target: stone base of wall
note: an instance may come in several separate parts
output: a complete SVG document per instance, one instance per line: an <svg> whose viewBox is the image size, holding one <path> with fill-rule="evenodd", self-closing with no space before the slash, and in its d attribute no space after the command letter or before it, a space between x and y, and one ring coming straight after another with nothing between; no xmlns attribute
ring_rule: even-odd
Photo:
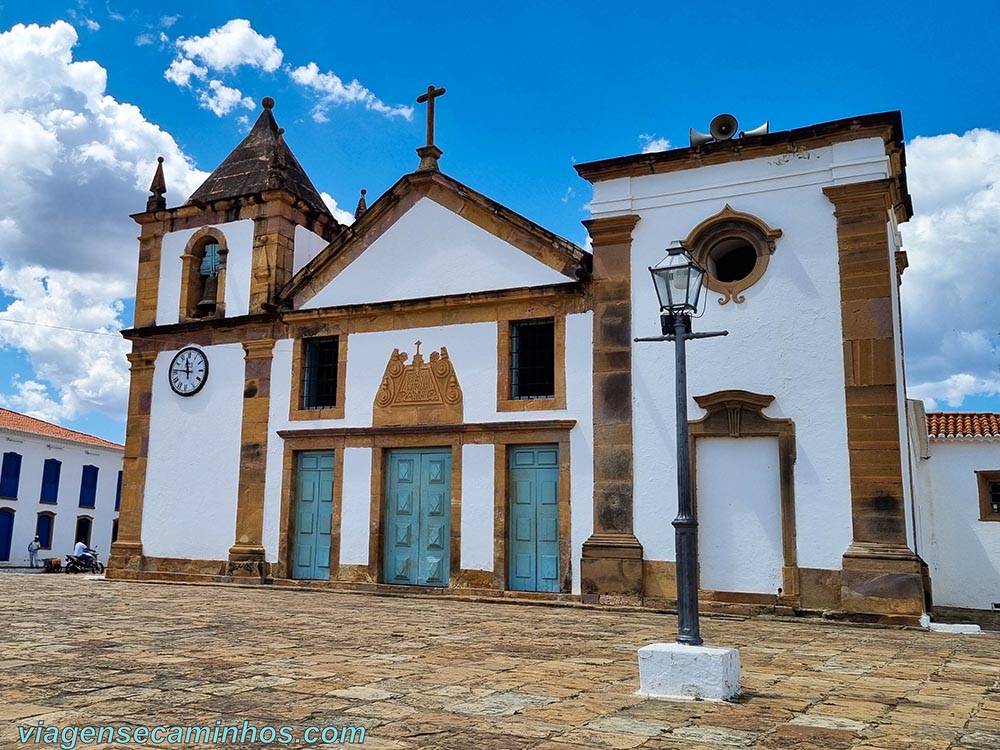
<svg viewBox="0 0 1000 750"><path fill-rule="evenodd" d="M907 547L852 545L844 555L841 576L841 606L845 612L917 620L924 611L925 603L921 561Z"/></svg>
<svg viewBox="0 0 1000 750"><path fill-rule="evenodd" d="M632 534L595 534L583 544L581 564L581 590L582 601L589 604L605 604L613 606L636 606L642 603L644 569L641 545Z"/></svg>

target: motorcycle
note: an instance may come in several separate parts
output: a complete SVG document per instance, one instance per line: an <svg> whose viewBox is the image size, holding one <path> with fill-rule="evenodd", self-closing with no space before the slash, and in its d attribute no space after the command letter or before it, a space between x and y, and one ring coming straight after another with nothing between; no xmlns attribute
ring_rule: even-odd
<svg viewBox="0 0 1000 750"><path fill-rule="evenodd" d="M97 549L87 548L83 555L78 556L74 555L67 555L64 569L67 574L74 573L88 573L101 574L105 572L105 565L99 561Z"/></svg>

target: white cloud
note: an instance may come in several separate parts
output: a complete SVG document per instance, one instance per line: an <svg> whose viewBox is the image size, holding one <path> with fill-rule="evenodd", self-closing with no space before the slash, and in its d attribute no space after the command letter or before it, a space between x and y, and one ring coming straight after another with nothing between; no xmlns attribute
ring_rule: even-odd
<svg viewBox="0 0 1000 750"><path fill-rule="evenodd" d="M412 120L414 109L409 106L401 105L391 106L386 104L356 79L345 85L340 77L332 72L321 73L316 63L311 62L307 65L296 68L289 73L293 81L310 91L318 97L312 113L313 119L318 122L328 122L327 114L331 106L357 103L361 103L368 109L392 117L401 117L407 120Z"/></svg>
<svg viewBox="0 0 1000 750"><path fill-rule="evenodd" d="M155 39L152 33L143 33L135 36L135 44L138 46L146 46L154 44Z"/></svg>
<svg viewBox="0 0 1000 750"><path fill-rule="evenodd" d="M106 5L108 16L111 20L121 22L125 21L124 16L120 13L113 10L110 5L109 1Z"/></svg>
<svg viewBox="0 0 1000 750"><path fill-rule="evenodd" d="M340 208L337 201L330 195L326 192L322 192L321 197L328 208L338 222L344 225L351 225L355 220L354 214L345 210Z"/></svg>
<svg viewBox="0 0 1000 750"><path fill-rule="evenodd" d="M641 134L638 139L642 153L649 153L666 151L671 147L671 143L668 139L649 134Z"/></svg>
<svg viewBox="0 0 1000 750"><path fill-rule="evenodd" d="M1000 133L977 128L961 136L953 134L916 138L907 145L907 175L916 215L901 228L910 262L901 284L909 395L958 408L966 396L1000 396L1000 317L996 312L996 296L1000 281Z"/></svg>
<svg viewBox="0 0 1000 750"><path fill-rule="evenodd" d="M190 59L178 58L173 61L165 72L164 77L178 86L185 87L190 86L191 78L203 80L207 77L208 69L198 65Z"/></svg>
<svg viewBox="0 0 1000 750"><path fill-rule="evenodd" d="M162 16L159 20L159 26L163 28L170 28L182 17L178 14L173 15L166 15Z"/></svg>
<svg viewBox="0 0 1000 750"><path fill-rule="evenodd" d="M101 27L99 23L92 19L88 18L82 20L87 29L91 31L99 31Z"/></svg>
<svg viewBox="0 0 1000 750"><path fill-rule="evenodd" d="M0 35L0 116L0 287L15 300L0 312L0 318L26 321L31 324L0 322L0 347L17 349L25 355L34 370L12 383L0 383L0 399L12 408L27 409L43 419L70 419L94 410L120 419L124 416L128 373L123 353L128 347L118 337L73 333L44 325L110 332L121 328L122 301L134 290L138 231L127 215L143 210L158 155L164 155L169 204L181 204L207 176L195 169L170 135L148 121L136 106L119 102L106 93L107 73L97 62L72 60L78 32L61 20L46 27L17 25Z"/></svg>
<svg viewBox="0 0 1000 750"><path fill-rule="evenodd" d="M208 89L200 91L199 98L200 105L220 117L227 114L237 107L241 107L252 110L255 106L252 98L244 96L239 89L228 87L218 80L210 80L208 84Z"/></svg>
<svg viewBox="0 0 1000 750"><path fill-rule="evenodd" d="M184 58L198 60L209 69L231 71L244 65L270 72L277 70L282 63L283 52L278 48L274 36L265 37L253 30L248 19L232 19L222 26L211 30L207 36L201 37L179 38L176 43Z"/></svg>

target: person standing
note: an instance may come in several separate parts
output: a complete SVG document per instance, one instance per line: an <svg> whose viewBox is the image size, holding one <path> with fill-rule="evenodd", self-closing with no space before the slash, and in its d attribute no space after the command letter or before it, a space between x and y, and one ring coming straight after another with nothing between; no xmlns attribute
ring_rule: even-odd
<svg viewBox="0 0 1000 750"><path fill-rule="evenodd" d="M30 567L33 568L37 567L38 563L38 551L40 548L40 540L38 536L35 536L32 542L29 543L28 548L30 563Z"/></svg>

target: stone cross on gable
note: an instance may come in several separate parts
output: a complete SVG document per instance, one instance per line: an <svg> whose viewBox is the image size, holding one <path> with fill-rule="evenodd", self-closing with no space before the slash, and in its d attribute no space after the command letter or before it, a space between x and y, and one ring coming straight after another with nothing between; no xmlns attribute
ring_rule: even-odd
<svg viewBox="0 0 1000 750"><path fill-rule="evenodd" d="M427 146L434 146L434 125L435 99L440 96L444 95L446 91L445 87L437 88L430 84L425 94L420 95L417 99L417 103L427 103Z"/></svg>
<svg viewBox="0 0 1000 750"><path fill-rule="evenodd" d="M438 169L437 160L443 153L434 143L434 123L435 99L447 93L444 87L436 88L431 84L425 93L416 98L418 103L427 103L427 144L417 149L417 153L420 157L421 161L417 171L434 171Z"/></svg>

